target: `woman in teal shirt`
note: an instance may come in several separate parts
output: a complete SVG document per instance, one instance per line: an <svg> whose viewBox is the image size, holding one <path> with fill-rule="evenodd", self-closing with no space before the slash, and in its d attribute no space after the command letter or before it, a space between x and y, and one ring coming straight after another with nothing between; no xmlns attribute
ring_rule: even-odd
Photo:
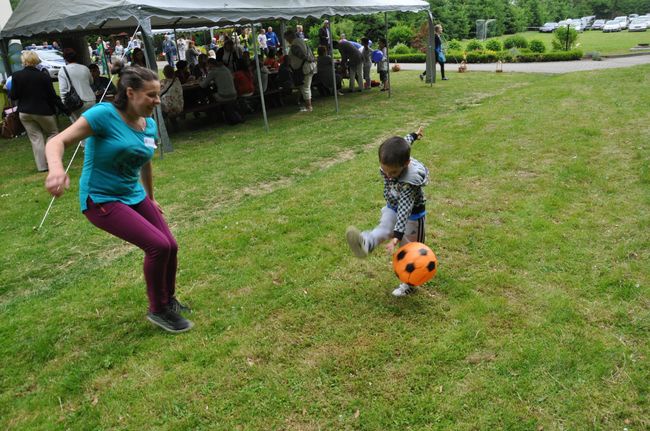
<svg viewBox="0 0 650 431"><path fill-rule="evenodd" d="M120 76L114 103L101 103L88 110L72 125L47 143L46 154L50 170L46 182L47 191L58 198L69 185L69 178L65 173L62 162L64 148L86 138L83 169L80 181L80 203L83 214L96 226L143 249L145 253L144 273L149 301L148 320L170 332L183 332L191 329L193 323L182 317L180 313L189 310L175 299L175 283L177 264L177 244L165 221L159 204L154 200L151 161L156 148L157 126L151 116L156 105L160 104L160 85L157 75L148 69L139 67L124 67L120 63L115 70Z"/></svg>

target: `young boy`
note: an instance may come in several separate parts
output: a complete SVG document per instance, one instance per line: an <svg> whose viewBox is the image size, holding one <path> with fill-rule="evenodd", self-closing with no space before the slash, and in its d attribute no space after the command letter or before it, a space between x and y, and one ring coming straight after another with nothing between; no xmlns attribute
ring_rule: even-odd
<svg viewBox="0 0 650 431"><path fill-rule="evenodd" d="M381 210L381 217L379 223L373 230L361 232L354 226L347 227L346 238L352 252L358 257L365 257L380 244L386 240L390 240L385 247L391 254L398 242L402 245L414 241L423 242L425 237L425 199L422 189L428 182L429 171L420 161L410 157L411 144L422 137L423 131L421 126L417 131L402 138L395 136L384 141L379 148L380 172L384 180L384 197L387 205ZM406 296L414 291L412 287L405 283L401 283L392 293L396 297Z"/></svg>
<svg viewBox="0 0 650 431"><path fill-rule="evenodd" d="M389 71L389 64L387 56L387 45L385 39L379 39L379 50L382 52L383 56L381 61L377 63L377 71L380 77L380 80L382 84L382 89L379 91L388 91L389 89L388 75Z"/></svg>

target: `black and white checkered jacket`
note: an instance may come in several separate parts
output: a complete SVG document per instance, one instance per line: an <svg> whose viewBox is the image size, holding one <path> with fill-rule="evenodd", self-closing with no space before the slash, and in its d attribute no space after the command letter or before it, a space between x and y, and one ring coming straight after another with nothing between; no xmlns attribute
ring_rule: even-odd
<svg viewBox="0 0 650 431"><path fill-rule="evenodd" d="M418 219L425 215L425 204L426 200L422 188L428 183L429 177L429 171L422 163L412 157L409 164L399 177L391 179L380 169L381 174L384 180L384 197L388 207L396 211L397 215L397 220L394 230L394 237L401 240L404 234L407 222L409 218ZM403 138L411 145L417 138L417 133L411 133Z"/></svg>

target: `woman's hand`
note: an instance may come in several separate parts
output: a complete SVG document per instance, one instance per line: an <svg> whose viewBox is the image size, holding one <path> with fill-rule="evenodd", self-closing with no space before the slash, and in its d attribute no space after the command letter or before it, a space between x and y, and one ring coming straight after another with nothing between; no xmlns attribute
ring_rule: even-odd
<svg viewBox="0 0 650 431"><path fill-rule="evenodd" d="M397 238L392 238L385 246L387 251L391 254L393 253L395 248L399 241Z"/></svg>
<svg viewBox="0 0 650 431"><path fill-rule="evenodd" d="M162 208L158 202L151 198L150 199L155 208L162 214L164 214L164 212Z"/></svg>
<svg viewBox="0 0 650 431"><path fill-rule="evenodd" d="M423 136L423 128L421 125L417 130L416 132L418 140L419 138L420 140Z"/></svg>
<svg viewBox="0 0 650 431"><path fill-rule="evenodd" d="M63 169L50 169L47 177L45 182L45 186L48 192L55 197L59 197L63 195L66 189L68 189L70 184L70 179Z"/></svg>

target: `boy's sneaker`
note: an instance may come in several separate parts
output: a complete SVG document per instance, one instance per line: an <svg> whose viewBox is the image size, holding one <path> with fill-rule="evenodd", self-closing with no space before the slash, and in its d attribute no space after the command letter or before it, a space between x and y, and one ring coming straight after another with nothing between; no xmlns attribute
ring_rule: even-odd
<svg viewBox="0 0 650 431"><path fill-rule="evenodd" d="M360 258L364 258L369 254L369 250L368 245L360 231L354 226L349 226L346 231L346 239L350 248L354 255Z"/></svg>
<svg viewBox="0 0 650 431"><path fill-rule="evenodd" d="M415 292L415 288L405 283L401 283L397 288L392 291L392 295L396 297L403 297L411 294Z"/></svg>
<svg viewBox="0 0 650 431"><path fill-rule="evenodd" d="M187 331L193 327L193 323L170 309L167 309L166 311L159 313L148 312L147 317L148 320L166 331L173 333L179 333Z"/></svg>
<svg viewBox="0 0 650 431"><path fill-rule="evenodd" d="M182 313L191 313L191 308L179 302L176 297L172 297L170 300L168 305L169 309L179 314Z"/></svg>

